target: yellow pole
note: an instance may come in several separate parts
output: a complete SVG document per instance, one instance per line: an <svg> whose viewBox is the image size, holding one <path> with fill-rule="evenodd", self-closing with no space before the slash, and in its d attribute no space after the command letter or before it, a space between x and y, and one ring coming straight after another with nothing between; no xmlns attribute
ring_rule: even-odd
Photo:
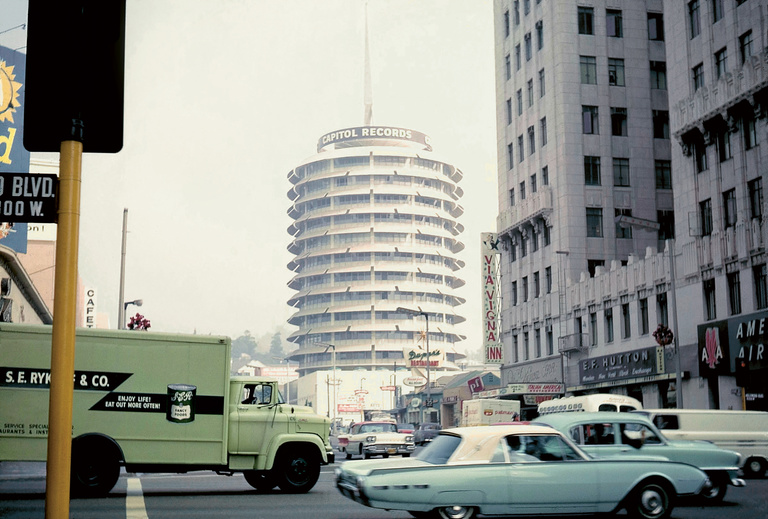
<svg viewBox="0 0 768 519"><path fill-rule="evenodd" d="M69 515L73 388L75 344L76 298L79 231L82 152L82 143L77 141L63 141L60 150L59 202L56 253L54 307L52 336L50 393L45 515L45 519L67 519Z"/></svg>

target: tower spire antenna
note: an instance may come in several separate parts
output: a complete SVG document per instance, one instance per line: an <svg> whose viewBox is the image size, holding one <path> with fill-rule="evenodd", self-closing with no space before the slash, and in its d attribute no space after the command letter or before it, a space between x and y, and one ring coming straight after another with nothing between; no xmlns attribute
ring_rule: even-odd
<svg viewBox="0 0 768 519"><path fill-rule="evenodd" d="M372 123L373 112L372 107L373 102L372 97L371 75L370 64L369 42L368 31L368 3L366 0L365 7L365 45L364 68L364 103L365 107L364 112L364 125L369 127Z"/></svg>

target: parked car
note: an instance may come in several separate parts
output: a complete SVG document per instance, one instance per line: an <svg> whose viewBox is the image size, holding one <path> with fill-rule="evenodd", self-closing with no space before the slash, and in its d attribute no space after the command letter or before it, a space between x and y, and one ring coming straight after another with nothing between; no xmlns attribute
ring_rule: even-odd
<svg viewBox="0 0 768 519"><path fill-rule="evenodd" d="M729 484L738 487L744 486L744 481L737 477L742 455L734 451L722 449L709 442L697 441L680 441L667 439L650 420L639 414L631 413L596 412L594 413L556 413L538 417L531 423L546 424L553 427L567 436L590 454L601 457L631 455L661 456L673 461L691 464L706 472L710 479L710 484L701 495L709 502L719 502L724 498Z"/></svg>
<svg viewBox="0 0 768 519"><path fill-rule="evenodd" d="M609 513L626 509L630 516L646 519L667 519L678 497L697 495L708 481L707 474L693 466L666 460L630 457L598 459L590 456L554 428L538 425L512 425L491 427L463 427L444 430L413 458L346 462L335 471L337 488L346 497L369 507L390 510L403 510L418 518L469 519L476 514L529 516Z"/></svg>
<svg viewBox="0 0 768 519"><path fill-rule="evenodd" d="M406 434L410 434L414 433L415 428L414 424L408 423L397 423L397 431Z"/></svg>
<svg viewBox="0 0 768 519"><path fill-rule="evenodd" d="M346 459L351 459L355 454L367 459L376 455L387 457L398 454L408 458L415 449L415 446L412 435L398 432L396 423L385 421L378 422L374 421L356 423L352 425L348 434L338 435L338 450L346 454Z"/></svg>
<svg viewBox="0 0 768 519"><path fill-rule="evenodd" d="M442 428L439 423L434 423L429 422L420 424L418 428L413 433L415 445L424 445L434 439Z"/></svg>

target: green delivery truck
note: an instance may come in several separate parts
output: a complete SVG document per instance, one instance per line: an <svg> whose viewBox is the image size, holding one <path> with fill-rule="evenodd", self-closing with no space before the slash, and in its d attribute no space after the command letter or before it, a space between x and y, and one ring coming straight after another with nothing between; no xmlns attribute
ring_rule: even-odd
<svg viewBox="0 0 768 519"><path fill-rule="evenodd" d="M311 408L284 404L274 378L230 376L230 339L226 337L78 328L76 334L75 372L73 397L72 492L81 495L104 495L117 483L122 466L129 472L183 472L209 470L228 476L241 471L248 483L261 491L278 487L289 493L307 492L315 485L322 465L335 461L329 438L329 418L315 414ZM49 405L51 326L0 323L0 461L42 461L46 460Z"/></svg>

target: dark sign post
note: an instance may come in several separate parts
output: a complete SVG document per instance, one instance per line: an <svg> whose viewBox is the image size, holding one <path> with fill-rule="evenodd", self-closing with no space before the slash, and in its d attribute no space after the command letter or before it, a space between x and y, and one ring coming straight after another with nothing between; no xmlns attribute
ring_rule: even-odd
<svg viewBox="0 0 768 519"><path fill-rule="evenodd" d="M67 519L69 515L73 388L75 342L76 298L82 156L83 152L115 153L122 149L125 27L125 0L29 0L24 145L28 151L60 152L59 196L51 360L45 515L46 519Z"/></svg>

